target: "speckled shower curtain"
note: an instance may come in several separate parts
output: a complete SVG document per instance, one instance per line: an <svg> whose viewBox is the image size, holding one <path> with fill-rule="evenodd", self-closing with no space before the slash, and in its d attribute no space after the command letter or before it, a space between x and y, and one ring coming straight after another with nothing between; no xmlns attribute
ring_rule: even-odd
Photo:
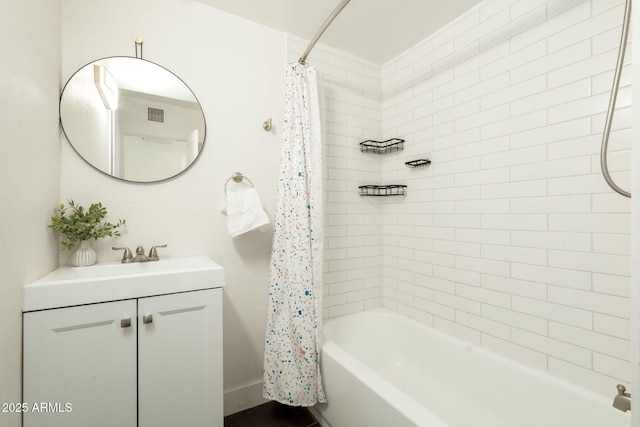
<svg viewBox="0 0 640 427"><path fill-rule="evenodd" d="M321 384L320 367L320 329L322 317L322 256L323 244L322 151L317 81L315 68L304 64L294 63L289 65L287 75L280 172L277 190L277 205L274 220L274 235L269 276L269 295L265 346L263 392L265 398L294 406L308 406L327 401Z"/></svg>

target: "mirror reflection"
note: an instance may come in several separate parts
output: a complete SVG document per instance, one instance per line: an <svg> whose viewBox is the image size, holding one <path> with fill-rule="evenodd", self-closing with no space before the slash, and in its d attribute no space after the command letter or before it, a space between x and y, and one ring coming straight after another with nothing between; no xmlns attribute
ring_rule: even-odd
<svg viewBox="0 0 640 427"><path fill-rule="evenodd" d="M206 133L204 115L196 97L183 81L165 68L143 59L128 57L110 57L93 62L78 70L68 81L61 96L60 114L63 131L76 152L91 165L109 175L123 180L137 182L152 182L164 180L180 174L194 162L202 149Z"/></svg>

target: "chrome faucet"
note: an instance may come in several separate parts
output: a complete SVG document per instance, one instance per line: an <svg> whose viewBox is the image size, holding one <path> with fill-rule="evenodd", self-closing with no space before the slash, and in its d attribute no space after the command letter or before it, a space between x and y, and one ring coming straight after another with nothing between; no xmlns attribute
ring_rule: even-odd
<svg viewBox="0 0 640 427"><path fill-rule="evenodd" d="M617 387L618 393L614 399L613 407L621 411L625 412L631 410L631 394L626 392L626 387L618 383Z"/></svg>
<svg viewBox="0 0 640 427"><path fill-rule="evenodd" d="M136 256L134 257L130 249L126 247L112 247L113 250L124 250L123 257L121 262L124 263L145 262L152 261L158 261L159 257L157 253L157 248L163 248L168 246L165 244L163 245L159 245L153 246L149 252L148 257L144 253L145 251L143 246L138 246L136 250Z"/></svg>
<svg viewBox="0 0 640 427"><path fill-rule="evenodd" d="M140 245L140 246L137 247L136 252L136 256L134 257L132 262L148 262L149 258L144 254L144 247Z"/></svg>

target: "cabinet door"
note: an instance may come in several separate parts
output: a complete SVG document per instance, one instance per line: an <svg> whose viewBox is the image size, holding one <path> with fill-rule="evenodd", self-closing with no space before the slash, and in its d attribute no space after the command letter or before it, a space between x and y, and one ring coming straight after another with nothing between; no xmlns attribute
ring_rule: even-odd
<svg viewBox="0 0 640 427"><path fill-rule="evenodd" d="M120 427L136 426L136 300L122 301L25 313L23 319L24 323L23 386L23 402L28 403L28 410L23 417L23 427L63 427L109 426ZM126 326L122 319L131 319L130 326Z"/></svg>
<svg viewBox="0 0 640 427"><path fill-rule="evenodd" d="M223 427L222 384L222 289L197 291L138 299L139 346L138 351L139 427L163 426Z"/></svg>

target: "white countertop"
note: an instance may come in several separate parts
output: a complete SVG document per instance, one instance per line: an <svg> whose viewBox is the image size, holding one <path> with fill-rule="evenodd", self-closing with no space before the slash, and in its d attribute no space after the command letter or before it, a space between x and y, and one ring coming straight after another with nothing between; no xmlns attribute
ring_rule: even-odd
<svg viewBox="0 0 640 427"><path fill-rule="evenodd" d="M125 264L119 263L107 263L84 267L61 267L25 287L24 292L23 312L119 300L138 298L158 295L224 287L224 268L206 256L191 256L193 257L168 258L150 262Z"/></svg>

